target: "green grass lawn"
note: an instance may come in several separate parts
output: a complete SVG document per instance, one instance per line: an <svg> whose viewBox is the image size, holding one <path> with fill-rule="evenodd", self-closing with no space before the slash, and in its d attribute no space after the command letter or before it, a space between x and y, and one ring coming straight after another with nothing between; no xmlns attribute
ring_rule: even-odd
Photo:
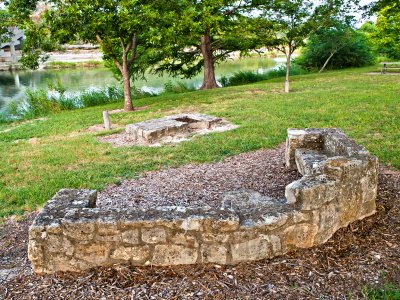
<svg viewBox="0 0 400 300"><path fill-rule="evenodd" d="M97 141L96 134L83 131L88 127L102 122L102 110L122 108L122 102L50 115L47 120L21 124L0 124L0 217L34 210L42 205L61 188L81 188L102 189L106 184L118 182L126 178L133 178L145 171L177 166L188 163L199 163L220 160L227 156L262 148L272 148L285 141L287 127L339 127L358 142L364 145L384 163L400 170L400 76L366 75L377 67L330 72L320 75L314 74L292 77L292 94L281 94L283 86L281 78L250 85L162 96L142 99L135 102L136 106L148 105L146 110L130 113L123 113L110 116L113 123L128 124L179 112L200 112L225 118L241 127L233 131L198 137L189 142L155 148L134 147L128 148L115 148Z"/></svg>

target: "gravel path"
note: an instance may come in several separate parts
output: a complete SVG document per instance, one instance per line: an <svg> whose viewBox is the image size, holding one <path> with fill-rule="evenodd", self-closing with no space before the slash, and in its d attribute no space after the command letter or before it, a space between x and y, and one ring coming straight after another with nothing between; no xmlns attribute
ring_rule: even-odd
<svg viewBox="0 0 400 300"><path fill-rule="evenodd" d="M222 193L242 189L250 189L274 198L283 198L286 185L300 177L298 171L287 171L284 165L284 144L273 150L260 150L241 154L228 158L223 161L210 164L188 165L179 168L145 173L142 177L136 180L128 180L119 185L110 185L98 195L97 207L133 207L148 208L165 205L175 205L197 207L209 206L214 207L220 207Z"/></svg>

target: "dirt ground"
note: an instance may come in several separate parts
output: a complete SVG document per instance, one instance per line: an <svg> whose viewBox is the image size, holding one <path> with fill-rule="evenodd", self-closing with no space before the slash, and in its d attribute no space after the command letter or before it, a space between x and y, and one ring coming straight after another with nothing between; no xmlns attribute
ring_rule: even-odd
<svg viewBox="0 0 400 300"><path fill-rule="evenodd" d="M400 172L381 166L379 178L379 193L377 201L377 214L340 230L324 245L267 260L230 266L204 265L169 267L134 267L118 266L97 269L81 274L62 273L54 275L39 276L32 273L27 256L28 227L36 214L31 214L21 221L9 220L0 229L0 299L361 299L365 298L365 287L382 287L389 283L400 286Z"/></svg>

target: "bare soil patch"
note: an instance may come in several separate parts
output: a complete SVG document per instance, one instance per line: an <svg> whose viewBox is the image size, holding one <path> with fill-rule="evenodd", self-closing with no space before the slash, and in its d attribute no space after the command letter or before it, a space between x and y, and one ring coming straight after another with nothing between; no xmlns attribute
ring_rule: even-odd
<svg viewBox="0 0 400 300"><path fill-rule="evenodd" d="M32 274L26 252L28 227L35 215L31 214L21 221L9 220L0 228L0 299L351 299L364 299L362 288L366 286L382 286L389 281L400 286L400 172L382 166L379 177L379 189L377 203L377 214L340 230L324 245L275 258L270 260L241 264L233 266L205 265L170 267L124 267L118 266L102 268L79 274L62 273L50 276L40 276ZM158 172L146 173L150 181L162 175ZM235 166L235 157L225 160ZM169 195L168 188L162 186L160 190ZM186 166L188 175L194 166ZM264 157L262 150L253 152ZM2 276L12 269L10 277ZM258 183L254 183L253 189L257 189ZM260 182L266 178L257 177ZM181 168L170 171L176 173ZM247 168L243 162L242 168ZM186 189L180 188L180 193ZM243 154L244 158L250 154Z"/></svg>
<svg viewBox="0 0 400 300"><path fill-rule="evenodd" d="M133 112L145 110L145 109L149 108L149 105L145 105L145 106L134 107L134 111ZM124 109L117 109L109 111L109 114L114 114L123 113L125 112Z"/></svg>
<svg viewBox="0 0 400 300"><path fill-rule="evenodd" d="M104 127L104 124L98 124L91 126L84 131L93 133L106 131L108 130ZM116 129L120 129L124 128L124 126L119 124L111 124L111 125L110 129L112 130Z"/></svg>

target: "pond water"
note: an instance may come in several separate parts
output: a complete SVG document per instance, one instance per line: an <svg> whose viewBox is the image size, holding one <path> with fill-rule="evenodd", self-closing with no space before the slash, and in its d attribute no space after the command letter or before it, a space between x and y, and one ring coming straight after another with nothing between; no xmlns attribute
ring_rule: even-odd
<svg viewBox="0 0 400 300"><path fill-rule="evenodd" d="M46 88L49 82L54 82L59 80L66 89L70 92L77 92L92 88L102 88L108 85L116 85L120 82L115 79L110 71L104 68L86 69L79 69L47 70L8 72L0 72L0 111L4 110L7 104L12 101L23 99L27 88L35 89L36 88ZM246 59L230 60L219 64L216 68L217 79L221 77L229 75L239 71L251 71L264 72L275 67L279 63L277 61L265 58L244 58ZM135 82L135 86L143 90L156 93L162 91L165 83L169 81L173 83L182 82L189 86L199 87L202 82L202 72L195 77L190 79L171 78L166 75L161 77L149 74L145 77L148 79Z"/></svg>

